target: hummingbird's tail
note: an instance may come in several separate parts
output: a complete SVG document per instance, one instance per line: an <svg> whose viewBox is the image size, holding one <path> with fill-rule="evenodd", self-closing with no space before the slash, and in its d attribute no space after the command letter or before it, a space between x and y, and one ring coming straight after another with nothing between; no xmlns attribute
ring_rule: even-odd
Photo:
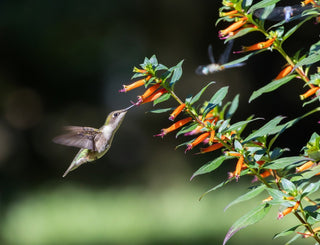
<svg viewBox="0 0 320 245"><path fill-rule="evenodd" d="M65 172L62 177L64 177L70 172L74 170L84 163L88 162L89 158L88 160L87 153L88 149L81 149L75 157L74 159L68 168Z"/></svg>

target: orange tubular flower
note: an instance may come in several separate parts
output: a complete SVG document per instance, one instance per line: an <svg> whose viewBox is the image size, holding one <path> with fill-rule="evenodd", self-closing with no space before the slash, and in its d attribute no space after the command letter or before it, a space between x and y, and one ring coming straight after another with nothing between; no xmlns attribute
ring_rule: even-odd
<svg viewBox="0 0 320 245"><path fill-rule="evenodd" d="M236 10L231 10L233 11L225 12L220 12L220 15L221 17L226 16L234 15L238 13L238 11Z"/></svg>
<svg viewBox="0 0 320 245"><path fill-rule="evenodd" d="M138 97L138 102L135 104L137 105L141 104L144 100L157 90L160 86L160 83L156 83L158 84L155 84L150 87L145 91L143 95L139 96Z"/></svg>
<svg viewBox="0 0 320 245"><path fill-rule="evenodd" d="M220 39L226 39L230 37L234 36L240 31L247 28L257 28L257 26L252 24L245 24L245 25L238 29L234 31L227 33L229 34L223 37L221 36L220 35Z"/></svg>
<svg viewBox="0 0 320 245"><path fill-rule="evenodd" d="M238 29L244 25L247 21L247 17L244 17L242 18L238 21L230 25L230 26L223 30L219 31L219 36L220 38L225 36L229 34L229 33L234 31Z"/></svg>
<svg viewBox="0 0 320 245"><path fill-rule="evenodd" d="M315 0L306 0L300 3L302 4L300 5L304 6L310 3L313 3L311 4L315 5L317 4L313 1Z"/></svg>
<svg viewBox="0 0 320 245"><path fill-rule="evenodd" d="M168 92L165 88L161 88L163 89L158 89L160 90L156 91L148 97L143 101L142 101L141 105L142 104L146 103L151 102L157 99L162 95Z"/></svg>
<svg viewBox="0 0 320 245"><path fill-rule="evenodd" d="M185 152L185 153L190 150L197 145L206 139L210 134L210 132L206 132L202 134L196 138L193 142L188 144L186 149Z"/></svg>
<svg viewBox="0 0 320 245"><path fill-rule="evenodd" d="M148 81L151 77L151 75L150 75L145 78L139 80L131 84L127 85L123 85L123 89L119 90L119 92L126 92L142 86L144 85L146 81Z"/></svg>
<svg viewBox="0 0 320 245"><path fill-rule="evenodd" d="M293 211L297 210L300 204L300 203L298 200L295 205L291 207L289 207L285 209L281 212L278 213L278 215L277 219L281 219L285 216Z"/></svg>
<svg viewBox="0 0 320 245"><path fill-rule="evenodd" d="M262 203L268 202L274 199L272 198L274 197L270 196L269 197L263 200Z"/></svg>
<svg viewBox="0 0 320 245"><path fill-rule="evenodd" d="M178 116L185 107L187 105L184 103L182 104L181 104L170 114L169 119L169 120L174 121L174 120L176 117L177 116Z"/></svg>
<svg viewBox="0 0 320 245"><path fill-rule="evenodd" d="M318 91L319 87L314 87L310 89L305 93L301 95L300 94L300 99L303 100L313 95Z"/></svg>
<svg viewBox="0 0 320 245"><path fill-rule="evenodd" d="M253 51L263 49L270 47L273 43L275 39L276 38L271 38L273 39L270 39L266 41L257 43L248 47L243 46L241 51L237 51L233 53L240 53L249 51Z"/></svg>
<svg viewBox="0 0 320 245"><path fill-rule="evenodd" d="M192 117L189 117L185 118L181 120L180 120L173 124L169 127L164 129L162 129L160 134L154 135L155 136L161 136L163 139L163 136L183 126L188 123L192 120Z"/></svg>
<svg viewBox="0 0 320 245"><path fill-rule="evenodd" d="M239 179L242 168L243 167L244 157L242 154L238 160L236 167L235 174L235 178L237 182Z"/></svg>
<svg viewBox="0 0 320 245"><path fill-rule="evenodd" d="M267 170L263 172L259 175L263 178L265 178L271 175L271 170Z"/></svg>
<svg viewBox="0 0 320 245"><path fill-rule="evenodd" d="M215 134L215 130L211 130L210 132L209 145L211 145L214 141Z"/></svg>
<svg viewBox="0 0 320 245"><path fill-rule="evenodd" d="M214 151L223 147L223 144L221 143L218 143L214 144L208 147L204 148L200 148L200 153L203 154L201 153L205 153L209 152Z"/></svg>
<svg viewBox="0 0 320 245"><path fill-rule="evenodd" d="M277 76L274 80L282 79L283 78L289 74L290 74L291 70L292 72L293 66L289 65L287 65Z"/></svg>
<svg viewBox="0 0 320 245"><path fill-rule="evenodd" d="M316 164L312 161L309 161L300 166L296 168L296 173L298 173L306 170L314 166Z"/></svg>
<svg viewBox="0 0 320 245"><path fill-rule="evenodd" d="M147 73L147 71L143 69L140 69L136 67L134 67L133 72L136 73L143 73L141 74Z"/></svg>

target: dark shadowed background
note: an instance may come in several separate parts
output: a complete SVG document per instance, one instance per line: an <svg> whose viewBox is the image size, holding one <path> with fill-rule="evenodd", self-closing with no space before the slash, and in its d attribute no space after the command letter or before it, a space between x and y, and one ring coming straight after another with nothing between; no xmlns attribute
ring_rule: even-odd
<svg viewBox="0 0 320 245"><path fill-rule="evenodd" d="M168 115L146 113L153 105L143 105L129 111L107 155L94 163L85 165L70 173L65 179L61 177L76 153L77 149L53 144L51 139L61 132L61 128L65 125L100 127L110 111L127 107L144 89L140 89L124 94L117 93L124 83L129 85L133 67L143 62L144 57L156 55L160 63L173 66L183 59L183 76L176 86L176 92L182 98L195 93L210 81L217 81L203 96L208 99L222 86L229 86L228 101L240 92L240 107L232 121L243 120L252 114L269 120L278 115L288 116L288 120L306 113L311 107L303 107L298 95L306 91L301 81L295 80L271 94L266 94L249 104L248 99L253 91L268 83L280 72L286 62L275 52L265 52L249 60L246 66L203 77L195 74L196 66L208 63L207 46L212 43L216 60L226 47L217 37L218 30L227 27L226 22L215 26L221 1L210 0L198 1L148 1L144 0L96 1L73 0L65 1L10 1L1 0L0 5L0 114L0 243L5 245L20 244L220 244L228 229L237 218L254 206L255 202L232 208L223 214L223 207L240 194L245 192L246 185L252 180L244 178L225 189L209 195L198 203L198 196L227 177L227 172L233 170L235 163L231 162L212 174L189 181L191 174L215 155L195 156L195 151L184 154L182 148L175 150L175 146L184 141L183 137L176 139L170 134L163 139L152 137L163 128L169 126ZM242 231L230 240L228 244L270 244L273 234L290 225L284 221L276 221L276 209L266 222ZM313 132L319 130L318 115L313 115L289 130L279 138L278 146L291 148L290 154L297 154ZM303 32L297 33L284 47L291 56L301 47L305 53L309 45L319 40L319 27L308 21ZM265 40L263 36L253 34L235 41L234 50ZM284 0L283 5L294 2ZM232 54L231 59L241 57ZM278 240L280 245L286 240Z"/></svg>

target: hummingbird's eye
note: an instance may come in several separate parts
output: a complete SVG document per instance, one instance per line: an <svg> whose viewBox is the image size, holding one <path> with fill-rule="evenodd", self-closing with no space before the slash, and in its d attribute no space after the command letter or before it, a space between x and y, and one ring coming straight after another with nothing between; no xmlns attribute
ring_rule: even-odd
<svg viewBox="0 0 320 245"><path fill-rule="evenodd" d="M113 114L113 118L115 118L119 116L119 113L117 112Z"/></svg>

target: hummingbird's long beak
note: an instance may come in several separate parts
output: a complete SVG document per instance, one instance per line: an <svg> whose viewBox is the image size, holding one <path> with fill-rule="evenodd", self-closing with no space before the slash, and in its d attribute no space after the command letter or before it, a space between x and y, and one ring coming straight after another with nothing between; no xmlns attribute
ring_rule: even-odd
<svg viewBox="0 0 320 245"><path fill-rule="evenodd" d="M123 110L123 111L127 111L131 108L135 106L135 104L132 104L132 105L124 109Z"/></svg>

